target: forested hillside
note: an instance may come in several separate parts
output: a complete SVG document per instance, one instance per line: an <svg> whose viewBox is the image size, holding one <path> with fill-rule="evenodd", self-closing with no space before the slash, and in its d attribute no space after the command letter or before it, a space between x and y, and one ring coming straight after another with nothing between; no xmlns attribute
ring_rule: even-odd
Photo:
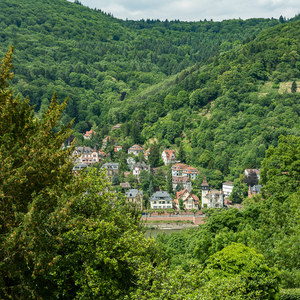
<svg viewBox="0 0 300 300"><path fill-rule="evenodd" d="M238 177L244 168L258 168L264 156L265 150L271 145L276 145L280 135L294 134L299 136L300 130L299 116L300 110L300 96L299 92L300 84L300 22L296 21L288 24L283 24L264 31L253 40L246 43L237 45L232 49L217 55L212 63L204 65L196 65L165 81L144 91L137 96L129 98L117 103L115 108L110 107L106 122L114 124L119 122L123 123L123 136L130 136L131 128L139 126L142 131L138 142L146 141L155 137L159 140L160 144L165 147L179 147L181 143L187 155L187 162L202 168L202 176L199 176L199 185L205 173L209 180L221 182L226 177L232 179Z"/></svg>
<svg viewBox="0 0 300 300"><path fill-rule="evenodd" d="M122 21L102 12L63 0L1 0L0 5L0 54L5 57L0 65L0 247L0 299L173 299L183 300L244 299L299 299L300 275L300 209L299 205L300 159L300 22L295 19L287 22L265 19L189 22L148 20L136 21ZM204 225L174 234L162 235L156 239L146 238L140 211L112 186L97 162L82 172L73 172L75 143L68 147L61 147L70 138L72 125L79 144L99 147L105 134L111 134L124 149L115 153L113 139L107 139L106 161L118 161L121 170L125 170L128 147L134 144L143 144L145 150L151 144L149 160L151 167L160 165L160 149L168 147L178 151L177 160L196 166L200 173L191 186L196 194L205 174L211 187L219 187L221 181L238 178L234 185L237 189L243 185L240 175L244 168L260 168L262 192L246 199L241 195L242 206L204 209ZM164 181L172 188L172 170L166 166L157 171L155 181L147 189L149 194ZM89 139L83 140L82 133L91 128L97 132ZM121 123L120 130L109 131L116 123ZM7 51L12 43L15 50L13 65L13 48ZM143 179L139 177L142 190Z"/></svg>
<svg viewBox="0 0 300 300"><path fill-rule="evenodd" d="M204 21L198 22L160 21L156 20L124 21L116 19L102 12L63 0L38 0L34 1L18 0L3 0L0 4L0 21L1 27L0 42L0 55L5 54L11 44L15 46L15 75L13 84L16 92L29 96L31 104L35 105L35 111L41 113L45 110L54 91L58 92L59 100L69 96L69 103L62 121L66 122L75 117L75 124L81 122L75 129L82 131L87 127L86 123L103 126L107 112L111 104L137 91L142 90L165 79L168 75L175 74L196 63L203 64L217 52L227 50L251 39L263 29L278 24L279 20L271 19L232 20L220 22Z"/></svg>
<svg viewBox="0 0 300 300"><path fill-rule="evenodd" d="M262 163L261 175L264 187L262 195L256 195L244 201L242 209L214 209L207 213L208 219L206 224L192 230L159 237L156 241L145 237L141 224L140 213L125 201L121 194L111 192L105 174L91 169L73 176L71 172L73 164L72 153L74 146L62 148L61 144L70 134L70 125L55 131L66 103L59 104L55 95L51 98L51 104L41 119L35 117L33 109L28 102L14 96L8 81L12 78L11 68L12 48L0 64L0 157L2 162L0 168L0 297L4 299L174 299L182 300L235 299L299 299L299 210L300 138L295 136L281 136L277 147L270 146Z"/></svg>

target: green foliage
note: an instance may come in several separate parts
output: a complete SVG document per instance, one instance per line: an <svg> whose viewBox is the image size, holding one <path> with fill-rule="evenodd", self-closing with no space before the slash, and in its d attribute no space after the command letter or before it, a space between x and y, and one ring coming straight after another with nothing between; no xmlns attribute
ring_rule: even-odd
<svg viewBox="0 0 300 300"><path fill-rule="evenodd" d="M291 88L291 92L294 93L297 91L297 85L295 81L293 81L292 84Z"/></svg>
<svg viewBox="0 0 300 300"><path fill-rule="evenodd" d="M300 290L299 288L297 289L285 289L280 291L280 295L279 299L282 300L296 300L300 298Z"/></svg>
<svg viewBox="0 0 300 300"><path fill-rule="evenodd" d="M252 248L247 247L243 244L233 243L222 250L216 253L209 258L204 273L215 283L219 283L224 277L227 278L234 283L230 289L226 291L226 294L236 294L244 299L275 299L279 292L279 278L277 270L269 268L263 255L259 254ZM218 286L213 284L209 286L208 290L213 296L214 292L214 288Z"/></svg>
<svg viewBox="0 0 300 300"><path fill-rule="evenodd" d="M240 203L244 200L248 193L248 188L246 184L244 183L242 179L236 179L233 184L234 186L232 192L229 197L229 198L232 202L233 203Z"/></svg>
<svg viewBox="0 0 300 300"><path fill-rule="evenodd" d="M300 138L295 136L280 136L278 146L275 148L271 146L266 152L266 157L262 164L261 180L264 187L265 193L273 196L277 199L284 199L299 188L300 174Z"/></svg>
<svg viewBox="0 0 300 300"><path fill-rule="evenodd" d="M137 288L133 282L137 282L144 270L153 269L156 251L152 239L146 239L141 229L139 212L126 205L125 199L110 191L110 186L104 174L98 174L96 169L74 176L72 174L72 148L63 148L62 144L70 134L69 127L56 128L66 102L59 106L54 96L41 120L34 117L33 110L28 103L28 100L22 101L19 97L15 98L6 81L13 76L10 72L12 50L10 50L0 66L0 100L1 112L0 127L3 134L0 138L0 157L5 164L1 164L0 196L1 200L0 213L1 222L0 233L0 297L4 299L48 299L63 298L72 299L76 298L119 299L123 298Z"/></svg>

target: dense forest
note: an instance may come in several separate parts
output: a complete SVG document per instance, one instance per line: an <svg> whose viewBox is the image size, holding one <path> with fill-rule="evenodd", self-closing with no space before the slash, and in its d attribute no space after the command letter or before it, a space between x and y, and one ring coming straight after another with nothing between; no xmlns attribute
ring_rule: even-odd
<svg viewBox="0 0 300 300"><path fill-rule="evenodd" d="M98 138L91 146L101 146L101 140L113 125L123 123L122 140L126 145L133 143L144 143L156 136L162 148L173 146L179 150L181 140L188 162L202 169L198 187L205 174L212 183L237 178L244 168L258 168L269 145L276 145L279 134L296 134L299 129L299 93L285 93L292 81L299 79L299 17L290 20L262 19L190 22L149 20L133 21L122 21L102 12L62 0L29 2L19 1L2 1L0 5L1 37L0 53L4 54L12 43L15 48L15 74L13 85L16 92L23 96L27 95L39 116L46 110L53 92L57 91L59 102L69 96L68 104L61 121L62 125L75 118L74 127L78 143L84 143L81 133L92 128L98 133ZM262 34L261 30L273 27Z"/></svg>
<svg viewBox="0 0 300 300"><path fill-rule="evenodd" d="M0 54L4 58L0 67L0 250L0 299L253 299L299 299L300 275L299 269L300 127L300 23L299 16L292 19L261 19L189 22L150 20L131 21L119 20L106 13L63 0L2 0L0 4ZM60 147L71 135L75 136L77 145L100 146L103 137L109 133L125 149L135 143L149 146L154 139L158 142L154 147L177 149L182 161L197 167L200 173L192 186L199 189L205 175L211 186L219 188L223 180L234 180L235 187L242 183L240 175L245 168L261 168L262 194L244 200L242 210L237 208L206 210L206 224L179 233L159 236L155 240L145 237L139 211L126 203L124 196L112 192L105 175L94 168L77 176L72 175L74 143L69 149ZM90 129L98 132L89 140L84 140L81 134ZM110 132L111 126L121 122L121 129ZM121 152L111 160L120 160Z"/></svg>
<svg viewBox="0 0 300 300"><path fill-rule="evenodd" d="M19 97L14 97L8 82L12 78L11 49L0 66L0 127L2 134L0 138L1 177L0 182L0 297L6 299L83 299L271 299L299 299L299 220L300 138L295 136L280 137L277 147L271 146L266 152L261 171L264 193L244 201L243 209L215 210L207 213L207 223L197 229L160 237L155 241L144 236L139 211L127 204L122 196L110 191L109 185L104 174L97 174L96 170L73 176L71 172L73 163L71 156L73 148L62 148L61 144L71 133L71 124L56 131L58 123L67 102L59 104L56 95L52 96L51 102L42 119L36 118L28 100L24 101Z"/></svg>
<svg viewBox="0 0 300 300"><path fill-rule="evenodd" d="M276 145L280 135L293 134L299 135L299 121L299 93L291 90L292 81L299 85L300 70L299 51L299 42L300 22L296 21L291 23L277 26L267 30L258 35L254 40L223 53L217 55L212 63L201 66L194 66L158 85L147 89L141 94L118 103L108 114L108 122L114 123L123 122L124 136L128 136L132 127L137 126L142 130L139 142L157 137L162 146L167 147L174 145L178 150L181 142L187 155L187 162L202 168L212 182L217 178L220 182L224 177L232 179L238 177L244 168L258 168L264 156L265 150L271 145ZM203 178L203 174L199 179L199 185Z"/></svg>

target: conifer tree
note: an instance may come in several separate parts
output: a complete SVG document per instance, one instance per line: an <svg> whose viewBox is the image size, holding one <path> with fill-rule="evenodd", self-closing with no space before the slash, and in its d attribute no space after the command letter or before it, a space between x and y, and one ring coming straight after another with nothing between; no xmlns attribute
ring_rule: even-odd
<svg viewBox="0 0 300 300"><path fill-rule="evenodd" d="M60 129L57 128L61 114L66 105L66 101L59 105L55 94L48 109L41 120L35 118L33 109L29 104L29 99L23 100L19 97L14 97L13 92L9 87L8 80L12 78L12 58L13 48L11 48L3 60L0 69L0 157L1 161L0 168L0 274L0 288L3 293L0 297L12 296L13 298L26 297L31 289L29 285L33 284L32 268L34 264L33 260L38 258L37 252L51 243L51 234L44 225L45 218L54 211L60 196L67 189L72 180L72 167L71 154L72 148L63 149L62 144L70 134L70 124ZM30 223L30 229L26 231L26 227Z"/></svg>
<svg viewBox="0 0 300 300"><path fill-rule="evenodd" d="M291 92L294 93L297 91L297 85L295 81L293 81L291 87Z"/></svg>
<svg viewBox="0 0 300 300"><path fill-rule="evenodd" d="M96 171L76 177L72 175L72 147L64 149L61 145L70 134L70 124L62 128L57 128L60 117L66 103L59 104L54 96L48 109L41 120L35 118L33 110L28 99L24 101L14 95L7 82L12 77L11 66L13 48L9 50L0 67L0 175L0 299L72 299L76 298L91 299L122 299L134 288L134 284L145 270L153 267L153 250L152 242L146 239L140 228L140 215L135 211L126 207L124 199L109 191L109 184L102 173L98 176Z"/></svg>

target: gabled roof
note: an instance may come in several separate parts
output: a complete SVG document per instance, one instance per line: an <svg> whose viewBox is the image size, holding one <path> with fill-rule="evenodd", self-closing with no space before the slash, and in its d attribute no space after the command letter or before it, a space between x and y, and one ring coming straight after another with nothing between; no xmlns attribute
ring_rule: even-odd
<svg viewBox="0 0 300 300"><path fill-rule="evenodd" d="M126 192L126 197L129 198L135 198L139 192L140 195L143 195L143 192L138 190L139 189L131 189Z"/></svg>
<svg viewBox="0 0 300 300"><path fill-rule="evenodd" d="M189 166L187 166L183 171L183 173L188 174L198 174L198 170L196 168Z"/></svg>
<svg viewBox="0 0 300 300"><path fill-rule="evenodd" d="M188 193L188 197L190 197L197 203L199 203L199 199L197 195L193 194L190 192L189 192L186 188L176 193L176 197L175 202L177 203L182 196L186 193Z"/></svg>
<svg viewBox="0 0 300 300"><path fill-rule="evenodd" d="M163 150L163 153L165 153L167 159L176 158L176 155L174 150Z"/></svg>
<svg viewBox="0 0 300 300"><path fill-rule="evenodd" d="M180 170L182 171L186 169L187 167L188 169L188 165L181 163L176 163L178 164L174 164L171 169L175 171Z"/></svg>
<svg viewBox="0 0 300 300"><path fill-rule="evenodd" d="M144 149L142 147L136 144L134 145L127 150L136 151L141 151Z"/></svg>

